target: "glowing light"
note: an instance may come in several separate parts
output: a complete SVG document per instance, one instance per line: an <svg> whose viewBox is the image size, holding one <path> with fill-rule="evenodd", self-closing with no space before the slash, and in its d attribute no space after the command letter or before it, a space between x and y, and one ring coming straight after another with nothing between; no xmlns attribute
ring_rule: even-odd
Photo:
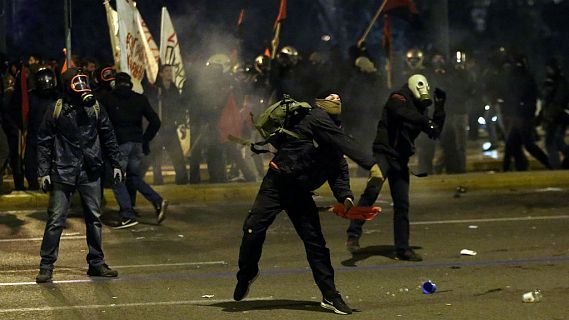
<svg viewBox="0 0 569 320"><path fill-rule="evenodd" d="M486 123L485 119L483 117L479 117L478 119L478 123L481 125L485 125Z"/></svg>
<svg viewBox="0 0 569 320"><path fill-rule="evenodd" d="M491 118L492 122L496 122L498 118L496 117L498 116L494 116Z"/></svg>
<svg viewBox="0 0 569 320"><path fill-rule="evenodd" d="M487 105L483 108L487 111L490 110L491 106L490 108L490 105Z"/></svg>
<svg viewBox="0 0 569 320"><path fill-rule="evenodd" d="M488 150L491 146L492 144L490 142L487 142L483 143L482 147L484 150Z"/></svg>
<svg viewBox="0 0 569 320"><path fill-rule="evenodd" d="M321 40L327 42L331 40L331 36L327 34L321 36Z"/></svg>

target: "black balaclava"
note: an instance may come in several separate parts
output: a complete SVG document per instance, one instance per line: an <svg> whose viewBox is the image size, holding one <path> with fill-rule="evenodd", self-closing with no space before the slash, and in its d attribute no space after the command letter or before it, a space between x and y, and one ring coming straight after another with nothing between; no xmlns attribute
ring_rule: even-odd
<svg viewBox="0 0 569 320"><path fill-rule="evenodd" d="M133 84L131 80L131 76L127 73L123 72L120 72L116 74L114 82L114 89L113 87L114 92L115 92L120 95L124 95L132 90Z"/></svg>

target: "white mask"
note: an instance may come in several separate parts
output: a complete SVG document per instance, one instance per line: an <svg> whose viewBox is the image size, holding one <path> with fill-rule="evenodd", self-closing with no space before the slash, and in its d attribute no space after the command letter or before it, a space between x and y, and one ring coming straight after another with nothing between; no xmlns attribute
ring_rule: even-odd
<svg viewBox="0 0 569 320"><path fill-rule="evenodd" d="M425 76L420 74L415 74L408 78L408 86L412 93L415 99L421 102L425 106L429 106L432 102L432 97L430 93L430 87L427 80Z"/></svg>

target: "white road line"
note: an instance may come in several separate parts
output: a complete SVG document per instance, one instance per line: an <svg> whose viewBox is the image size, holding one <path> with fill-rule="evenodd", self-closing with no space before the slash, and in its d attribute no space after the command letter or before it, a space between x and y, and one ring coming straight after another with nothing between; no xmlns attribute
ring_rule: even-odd
<svg viewBox="0 0 569 320"><path fill-rule="evenodd" d="M5 239L0 239L0 243L5 242L18 242L37 241L42 241L43 238L42 237L38 237L36 238L25 238ZM86 239L86 236L63 236L62 235L61 240L69 240Z"/></svg>
<svg viewBox="0 0 569 320"><path fill-rule="evenodd" d="M165 267L188 266L215 265L225 265L229 264L225 261L201 261L197 262L187 262L173 263L151 264L129 265L125 265L111 266L115 269L136 268L146 268ZM37 269L23 269L19 270L6 270L0 271L0 274L5 273L18 273L37 272ZM0 283L0 286L11 286L22 285L37 284L34 282L20 282L18 283ZM54 283L76 283L93 282L90 280L70 280L66 281L54 281ZM87 270L87 268L58 268L57 271L68 270Z"/></svg>
<svg viewBox="0 0 569 320"><path fill-rule="evenodd" d="M519 221L549 220L569 219L569 215L559 215L555 216L528 216L522 217L500 218L495 218L473 219L451 220L418 221L412 222L411 221L410 225L420 225L443 224L468 223L498 222Z"/></svg>
<svg viewBox="0 0 569 320"><path fill-rule="evenodd" d="M72 310L91 309L114 308L145 307L143 306L162 306L185 305L208 305L218 303L232 302L235 300L229 299L202 299L200 300L168 301L158 302L148 302L116 304L81 305L53 307L45 306L47 307L24 308L0 309L0 313L40 312L41 311L61 311ZM246 301L265 301L272 300L273 296L269 296L265 297L250 298Z"/></svg>
<svg viewBox="0 0 569 320"><path fill-rule="evenodd" d="M190 262L176 263L156 264L134 265L113 266L113 268L119 269L122 268L146 268L159 267L180 266L205 265L225 265L228 263L224 261L205 261L203 262Z"/></svg>

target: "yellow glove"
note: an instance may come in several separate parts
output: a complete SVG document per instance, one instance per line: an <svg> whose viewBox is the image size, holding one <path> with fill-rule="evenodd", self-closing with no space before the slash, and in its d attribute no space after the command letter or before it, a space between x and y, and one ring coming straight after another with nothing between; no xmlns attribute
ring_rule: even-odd
<svg viewBox="0 0 569 320"><path fill-rule="evenodd" d="M385 179L380 168L377 164L374 164L370 170L370 173L367 184L370 185L378 187L383 183Z"/></svg>
<svg viewBox="0 0 569 320"><path fill-rule="evenodd" d="M344 201L344 212L347 213L350 209L354 207L354 203L352 199L348 197Z"/></svg>

